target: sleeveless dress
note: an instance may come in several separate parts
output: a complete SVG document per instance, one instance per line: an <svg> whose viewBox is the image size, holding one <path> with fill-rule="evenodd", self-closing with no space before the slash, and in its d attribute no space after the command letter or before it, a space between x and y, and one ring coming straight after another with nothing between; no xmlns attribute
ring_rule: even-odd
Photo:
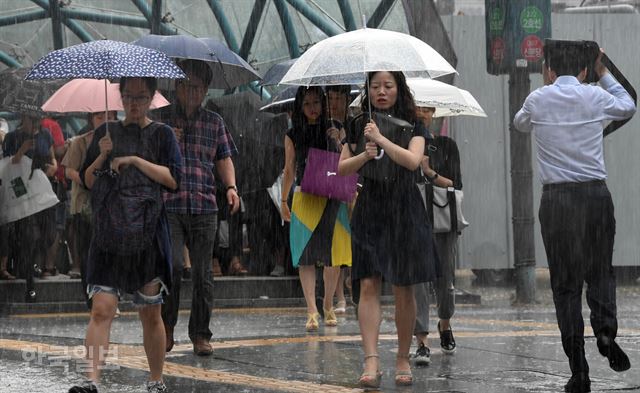
<svg viewBox="0 0 640 393"><path fill-rule="evenodd" d="M290 246L294 268L300 265L314 265L320 262L326 266L351 266L351 231L347 205L341 201L302 192L298 188L304 174L308 152L311 147L323 150L330 150L331 144L327 140L326 134L320 125L307 125L300 129L290 129L287 134L294 144L296 155L296 189L294 193L291 213L290 236Z"/></svg>

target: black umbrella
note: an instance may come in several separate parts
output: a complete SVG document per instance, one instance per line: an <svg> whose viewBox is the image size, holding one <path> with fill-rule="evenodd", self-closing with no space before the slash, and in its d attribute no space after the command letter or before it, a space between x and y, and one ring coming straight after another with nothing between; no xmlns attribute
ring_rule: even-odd
<svg viewBox="0 0 640 393"><path fill-rule="evenodd" d="M171 58L199 60L209 63L214 73L210 88L228 89L260 79L259 74L243 59L220 41L214 38L200 38L184 35L163 36L159 35L147 35L131 43L136 45L157 50L164 53Z"/></svg>
<svg viewBox="0 0 640 393"><path fill-rule="evenodd" d="M258 97L252 92L242 92L237 94L229 95L209 100L207 104L207 108L219 113L223 118L227 127L233 138L239 151L239 155L234 157L237 185L242 195L271 187L284 167L284 138L287 128L287 118L285 114L275 114L258 111L261 103Z"/></svg>
<svg viewBox="0 0 640 393"><path fill-rule="evenodd" d="M290 59L285 61L277 63L270 68L265 74L261 83L261 85L266 86L273 85L277 85L289 69L295 62L298 59Z"/></svg>
<svg viewBox="0 0 640 393"><path fill-rule="evenodd" d="M10 68L0 72L0 111L15 112L39 116L43 116L47 113L40 108L53 93L65 83L65 81L26 81L24 78L30 70L30 68Z"/></svg>

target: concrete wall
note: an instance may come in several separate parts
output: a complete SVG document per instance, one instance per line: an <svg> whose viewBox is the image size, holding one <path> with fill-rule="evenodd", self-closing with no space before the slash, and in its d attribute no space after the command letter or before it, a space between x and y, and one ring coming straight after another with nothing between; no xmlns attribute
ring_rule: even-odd
<svg viewBox="0 0 640 393"><path fill-rule="evenodd" d="M465 215L472 225L464 231L459 244L459 268L513 268L510 186L509 141L508 80L506 76L491 76L486 73L484 20L483 16L451 16L443 18L459 60L455 84L471 92L486 111L488 118L459 117L451 119L450 133L458 142L461 151L463 179L465 194ZM609 176L607 182L612 193L616 210L617 231L613 265L640 265L640 247L638 243L640 174L640 114L628 123L605 140L605 158ZM597 41L634 86L640 90L640 57L637 40L640 35L640 15L572 15L554 14L552 18L553 37L561 39L585 39ZM541 188L538 176L534 145L533 159L534 177L534 205L536 256L538 267L547 265L537 217ZM542 85L541 75L531 75L532 90Z"/></svg>

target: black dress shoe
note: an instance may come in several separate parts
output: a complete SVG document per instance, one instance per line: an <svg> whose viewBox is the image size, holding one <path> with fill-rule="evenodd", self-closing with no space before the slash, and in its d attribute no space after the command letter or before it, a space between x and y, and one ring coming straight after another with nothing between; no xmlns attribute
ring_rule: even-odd
<svg viewBox="0 0 640 393"><path fill-rule="evenodd" d="M564 388L565 392L570 393L582 393L591 391L590 386L590 380L587 372L581 372L572 375L572 376Z"/></svg>
<svg viewBox="0 0 640 393"><path fill-rule="evenodd" d="M630 361L628 357L615 341L613 338L605 335L600 335L597 339L597 346L601 355L608 358L611 369L617 372L622 372L628 370L630 367Z"/></svg>

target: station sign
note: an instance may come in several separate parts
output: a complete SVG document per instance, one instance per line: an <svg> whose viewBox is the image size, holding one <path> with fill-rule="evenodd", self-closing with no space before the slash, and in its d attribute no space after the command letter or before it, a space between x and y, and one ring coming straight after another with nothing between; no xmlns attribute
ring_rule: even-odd
<svg viewBox="0 0 640 393"><path fill-rule="evenodd" d="M524 68L529 72L541 72L544 39L551 37L551 7L550 0L485 0L486 61L488 73L495 75L508 74L515 68Z"/></svg>

